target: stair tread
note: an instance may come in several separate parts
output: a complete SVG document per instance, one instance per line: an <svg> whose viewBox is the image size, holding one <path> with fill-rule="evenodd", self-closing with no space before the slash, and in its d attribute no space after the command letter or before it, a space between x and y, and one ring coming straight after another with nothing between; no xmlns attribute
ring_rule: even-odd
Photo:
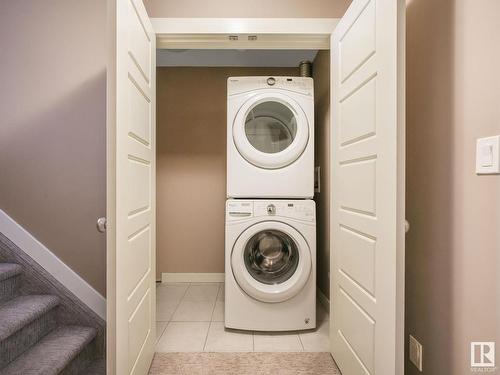
<svg viewBox="0 0 500 375"><path fill-rule="evenodd" d="M5 339L17 331L52 309L58 305L59 301L59 297L51 295L27 295L14 298L0 305L0 341Z"/></svg>
<svg viewBox="0 0 500 375"><path fill-rule="evenodd" d="M59 374L92 340L96 336L97 330L91 327L73 326L61 326L42 338L38 343L28 350L2 370L2 374L7 375L52 375Z"/></svg>
<svg viewBox="0 0 500 375"><path fill-rule="evenodd" d="M22 268L19 264L11 263L0 263L0 281L2 281L17 275L21 273L22 272Z"/></svg>

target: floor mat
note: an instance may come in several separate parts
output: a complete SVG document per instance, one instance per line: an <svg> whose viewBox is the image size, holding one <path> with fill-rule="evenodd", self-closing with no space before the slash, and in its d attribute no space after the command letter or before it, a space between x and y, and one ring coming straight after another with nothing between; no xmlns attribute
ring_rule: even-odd
<svg viewBox="0 0 500 375"><path fill-rule="evenodd" d="M266 375L341 375L329 353L279 353L271 352L269 353L156 353L150 371L149 375Z"/></svg>

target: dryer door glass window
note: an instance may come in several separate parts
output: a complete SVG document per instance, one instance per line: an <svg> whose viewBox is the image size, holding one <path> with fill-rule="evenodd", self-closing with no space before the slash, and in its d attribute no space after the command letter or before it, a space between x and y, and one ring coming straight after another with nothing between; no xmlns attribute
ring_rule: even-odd
<svg viewBox="0 0 500 375"><path fill-rule="evenodd" d="M299 252L296 244L292 238L286 233L276 230L265 230L257 233L250 238L246 245L243 255L246 269L254 279L262 283L270 285L283 283L294 275L299 262Z"/></svg>
<svg viewBox="0 0 500 375"><path fill-rule="evenodd" d="M285 105L276 101L265 101L256 105L249 111L245 120L245 130L246 136L251 145L259 151L270 154L281 152L290 146L295 138L297 131L297 119L291 110Z"/></svg>

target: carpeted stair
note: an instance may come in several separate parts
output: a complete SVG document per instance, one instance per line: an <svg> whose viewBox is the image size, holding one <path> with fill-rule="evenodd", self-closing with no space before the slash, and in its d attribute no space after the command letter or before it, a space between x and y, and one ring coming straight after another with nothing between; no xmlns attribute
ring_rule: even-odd
<svg viewBox="0 0 500 375"><path fill-rule="evenodd" d="M53 375L60 374L77 375L84 374L105 375L104 361L96 357L95 341L97 332L94 327L73 326L58 324L58 309L60 302L59 297L52 295L21 295L20 290L23 274L23 270L20 265L12 263L0 263L0 375Z"/></svg>

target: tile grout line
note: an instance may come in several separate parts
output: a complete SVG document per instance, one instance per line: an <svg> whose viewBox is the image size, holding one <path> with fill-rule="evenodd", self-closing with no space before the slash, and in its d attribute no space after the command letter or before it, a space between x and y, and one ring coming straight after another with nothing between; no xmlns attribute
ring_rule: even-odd
<svg viewBox="0 0 500 375"><path fill-rule="evenodd" d="M188 285L184 293L180 299L179 300L174 310L171 315L169 320L168 323L169 324L171 323L174 316L180 305L182 301L185 297L188 291L191 286L191 283L187 283Z"/></svg>
<svg viewBox="0 0 500 375"><path fill-rule="evenodd" d="M168 325L168 322L159 322L162 323L166 323L165 326L161 332L161 334L156 338L155 345L159 342L164 333L165 332ZM157 320L156 325L158 325L158 321Z"/></svg>
<svg viewBox="0 0 500 375"><path fill-rule="evenodd" d="M162 334L162 337L165 332L167 327L172 323L209 323L209 324L205 338L203 347L202 351L205 351L205 348L208 340L208 336L211 326L212 322L211 320L213 316L215 309L215 305L220 292L222 286L220 284L216 294L214 305L212 312L212 316L210 320L210 321L172 321L172 319L175 313L178 309L182 302L185 298L191 286L193 286L193 283L185 283L189 285L188 286L179 301L169 321L166 322L167 324Z"/></svg>
<svg viewBox="0 0 500 375"><path fill-rule="evenodd" d="M213 307L211 316L204 344L203 348L203 352L205 352L206 347L208 339L208 337L212 323L213 316L215 309L217 301L222 285L219 285L219 286L216 297L215 298L214 307Z"/></svg>
<svg viewBox="0 0 500 375"><path fill-rule="evenodd" d="M222 288L222 285L219 285L219 286L216 297L215 298L214 306L213 307L211 316L210 321L211 323L213 320L213 318L215 310L217 303L221 288Z"/></svg>
<svg viewBox="0 0 500 375"><path fill-rule="evenodd" d="M156 351L157 353L156 348L161 339L172 322L173 314L174 316L175 312L180 304L181 300L183 299L187 292L190 286L190 283L188 283L188 285L184 293L180 299L179 300L171 316L170 316L169 320L165 321L159 321L166 323L165 327L162 332L162 334L158 338L155 343L155 353ZM160 286L164 283L162 283L160 281L159 286ZM158 302L158 298L156 302L157 304ZM156 323L158 324L158 320ZM157 299L157 294L156 297Z"/></svg>
<svg viewBox="0 0 500 375"><path fill-rule="evenodd" d="M208 337L210 330L212 322L209 322L209 326L208 327L207 332L204 343L202 352L206 352L206 347L208 339Z"/></svg>
<svg viewBox="0 0 500 375"><path fill-rule="evenodd" d="M301 338L300 335L300 333L297 333L298 338L302 348L302 351L305 352L305 348Z"/></svg>

